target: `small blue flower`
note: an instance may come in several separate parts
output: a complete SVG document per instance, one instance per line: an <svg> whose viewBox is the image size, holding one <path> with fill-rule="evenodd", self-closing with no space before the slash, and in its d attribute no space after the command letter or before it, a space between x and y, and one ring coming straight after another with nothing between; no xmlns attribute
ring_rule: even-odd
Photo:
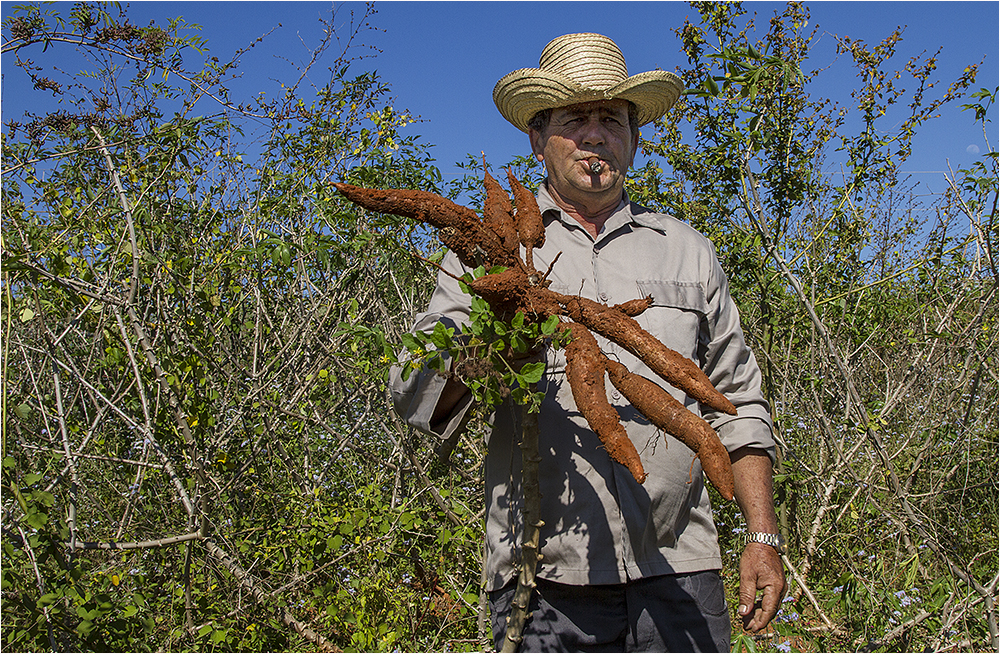
<svg viewBox="0 0 1000 654"><path fill-rule="evenodd" d="M912 597L909 596L905 590L900 590L893 594L900 600L900 604L903 608L910 605L917 601Z"/></svg>
<svg viewBox="0 0 1000 654"><path fill-rule="evenodd" d="M776 645L776 650L782 652L791 652L791 642L787 640L783 642Z"/></svg>
<svg viewBox="0 0 1000 654"><path fill-rule="evenodd" d="M785 613L784 609L779 608L779 610L774 619L777 622L793 622L799 619L800 615L793 610Z"/></svg>

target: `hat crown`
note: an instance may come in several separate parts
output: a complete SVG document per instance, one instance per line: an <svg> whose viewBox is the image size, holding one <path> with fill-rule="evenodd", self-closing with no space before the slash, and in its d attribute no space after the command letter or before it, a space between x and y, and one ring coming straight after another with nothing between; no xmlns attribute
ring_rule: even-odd
<svg viewBox="0 0 1000 654"><path fill-rule="evenodd" d="M576 82L585 89L602 90L610 88L628 78L628 74L624 56L616 44L609 38L599 34L584 33L564 35L553 40L543 49L539 62L540 69L560 74Z"/></svg>

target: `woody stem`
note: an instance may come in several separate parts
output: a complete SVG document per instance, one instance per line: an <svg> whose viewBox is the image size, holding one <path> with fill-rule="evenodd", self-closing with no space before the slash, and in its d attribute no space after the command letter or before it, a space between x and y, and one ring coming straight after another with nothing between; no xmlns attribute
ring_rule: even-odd
<svg viewBox="0 0 1000 654"><path fill-rule="evenodd" d="M530 405L526 404L521 406L522 414L522 440L521 444L522 460L522 489L524 500L524 529L519 577L512 603L505 636L501 652L516 652L521 642L524 625L530 615L528 608L531 595L536 585L535 579L537 563L542 558L540 552L540 530L544 523L540 518L541 508L541 495L539 485L538 464L540 460L538 445L539 436L538 413L530 411Z"/></svg>

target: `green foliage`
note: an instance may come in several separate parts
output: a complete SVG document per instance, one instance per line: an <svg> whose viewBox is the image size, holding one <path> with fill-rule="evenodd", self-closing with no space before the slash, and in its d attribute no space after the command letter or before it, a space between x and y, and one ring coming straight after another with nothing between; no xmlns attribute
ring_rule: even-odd
<svg viewBox="0 0 1000 654"><path fill-rule="evenodd" d="M799 578L768 634L736 638L734 649L831 650L849 649L904 650L927 647L995 648L995 611L988 584L996 575L997 539L996 468L996 379L983 373L996 368L996 266L997 186L996 151L952 177L947 191L926 204L916 204L898 171L909 156L916 129L972 88L977 68L971 65L936 98L935 55L897 62L899 30L873 47L845 36L837 37L840 53L850 54L860 82L850 102L843 105L809 94L810 83L824 71L808 69L810 43L820 27L810 25L808 10L794 2L775 12L762 35L741 4L695 3L700 18L677 29L689 65L681 73L689 90L642 148L654 158L635 174L629 193L692 223L714 240L764 376L780 447L776 494L782 528L792 545L790 559ZM728 582L735 601L742 520L724 505L717 514ZM974 103L963 105L985 127L995 94L985 89L971 94ZM819 174L834 158L848 171L841 185Z"/></svg>
<svg viewBox="0 0 1000 654"><path fill-rule="evenodd" d="M487 415L509 397L515 404L527 404L536 413L545 394L533 391L545 371L545 361L516 362L534 355L546 347L564 347L568 341L568 333L559 329L559 317L554 315L541 322L530 320L520 311L510 320L499 319L485 300L473 294L466 284L485 275L502 272L505 268L497 267L488 271L482 266L466 274L460 284L463 291L471 295L471 310L467 332L455 334L455 328L447 328L441 323L436 324L432 332L403 333L401 340L408 353L402 367L402 375L405 380L415 371L427 368L445 376L455 374L468 386L480 410ZM452 361L458 361L453 370L449 369Z"/></svg>
<svg viewBox="0 0 1000 654"><path fill-rule="evenodd" d="M420 229L397 218L360 214L336 194L329 181L434 189L441 179L422 143L406 131L414 118L387 103L388 87L372 73L351 74L350 48L333 62L329 83L308 93L295 87L276 100L230 98L226 84L238 71L240 53L225 64L205 51L198 31L180 21L137 29L115 7L80 3L71 7L24 6L4 24L4 57L33 75L27 53L42 60L74 47L101 54L73 82L35 80L39 88L90 109L73 115L58 110L25 123L7 122L3 143L4 410L3 417L3 648L92 650L207 649L274 651L320 648L323 638L343 650L475 649L482 524L475 516L476 484L449 467L423 468L431 449L392 419L383 385L399 339L434 280L412 253L413 243L435 249ZM334 36L332 24L316 53L318 62Z"/></svg>

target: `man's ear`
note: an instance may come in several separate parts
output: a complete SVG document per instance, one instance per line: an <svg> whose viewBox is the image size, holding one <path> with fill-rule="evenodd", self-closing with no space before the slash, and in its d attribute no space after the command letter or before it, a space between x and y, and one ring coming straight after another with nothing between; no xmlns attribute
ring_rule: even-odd
<svg viewBox="0 0 1000 654"><path fill-rule="evenodd" d="M544 163L544 152L545 140L541 133L533 129L529 128L528 134L533 154L539 162Z"/></svg>
<svg viewBox="0 0 1000 654"><path fill-rule="evenodd" d="M628 163L628 167L631 168L635 158L637 151L639 140L639 136L637 132L634 144L632 144L631 155L630 159Z"/></svg>

